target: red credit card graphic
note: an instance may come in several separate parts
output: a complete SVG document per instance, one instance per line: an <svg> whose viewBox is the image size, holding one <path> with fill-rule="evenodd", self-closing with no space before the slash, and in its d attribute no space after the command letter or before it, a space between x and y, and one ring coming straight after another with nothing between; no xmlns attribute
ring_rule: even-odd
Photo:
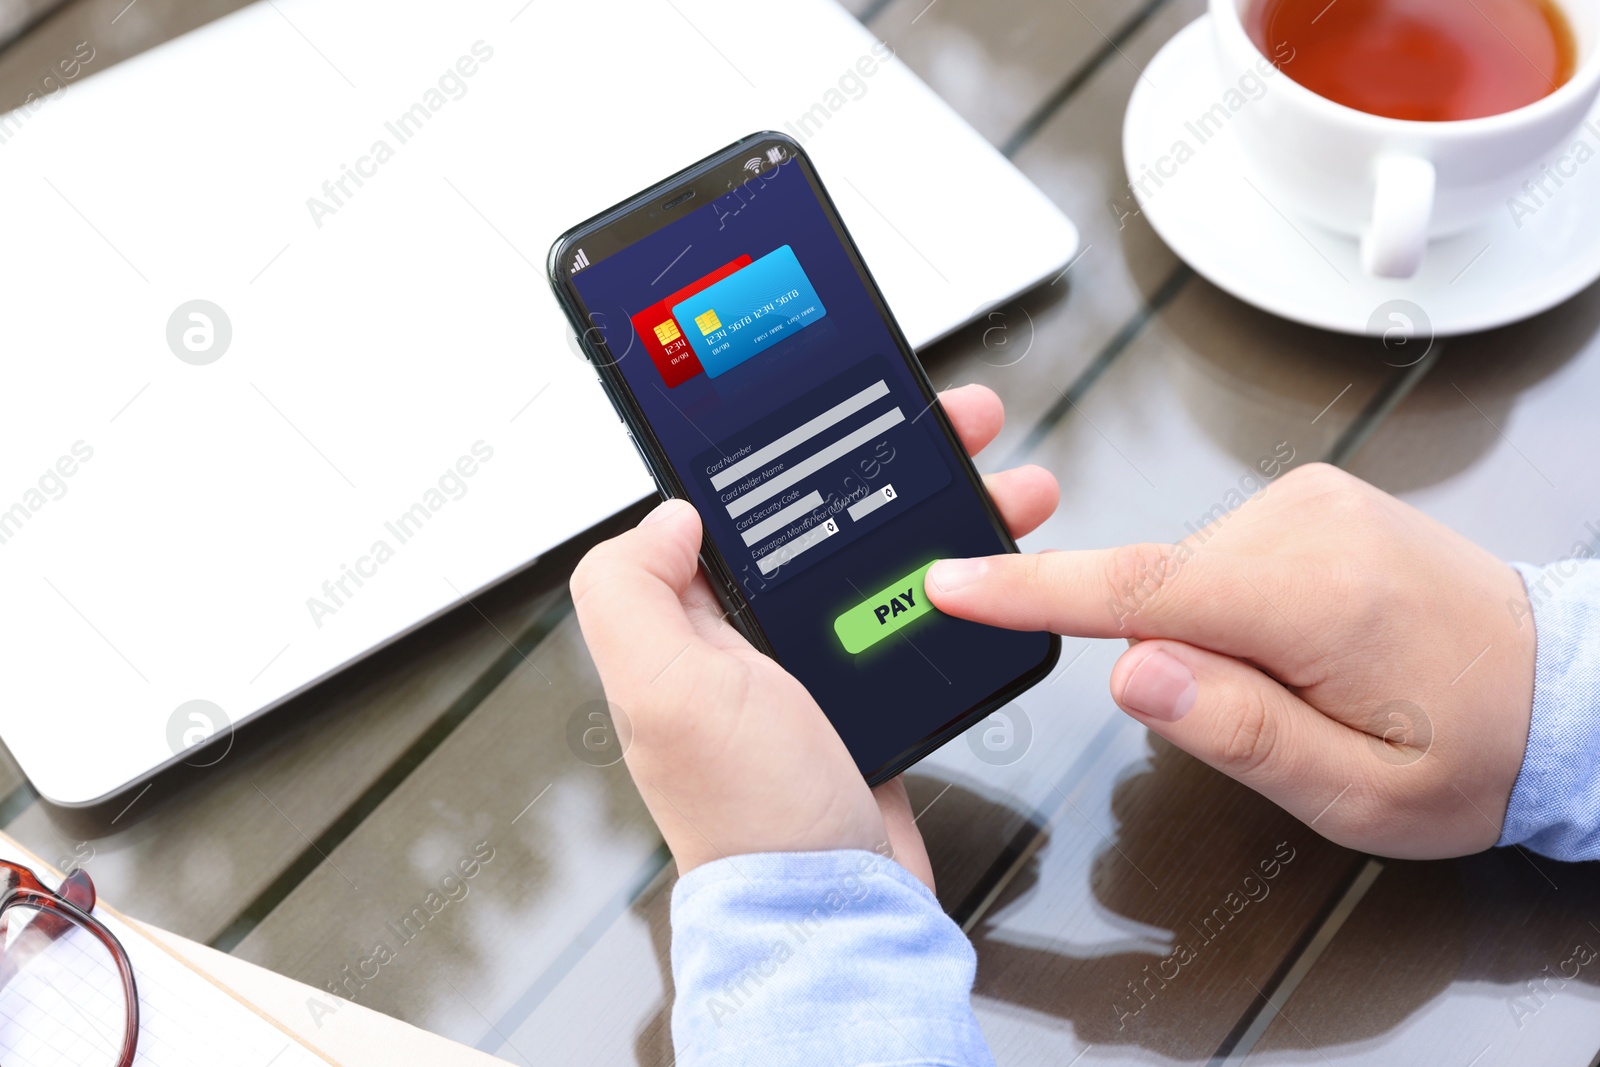
<svg viewBox="0 0 1600 1067"><path fill-rule="evenodd" d="M672 388L702 373L703 369L680 325L671 315L671 308L751 263L751 255L741 256L633 316L631 322L668 388Z"/></svg>

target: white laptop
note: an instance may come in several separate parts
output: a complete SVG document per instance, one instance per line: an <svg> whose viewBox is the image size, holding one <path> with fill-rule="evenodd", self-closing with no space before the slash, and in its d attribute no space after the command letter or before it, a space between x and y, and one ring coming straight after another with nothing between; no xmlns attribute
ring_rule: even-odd
<svg viewBox="0 0 1600 1067"><path fill-rule="evenodd" d="M804 141L912 343L923 345L1066 266L1078 241L1070 221L896 60L877 61L872 35L830 0L765 5L722 0L424 3L414 0L279 0L255 5L111 69L0 122L0 200L8 212L0 261L0 605L6 700L0 702L0 735L44 798L66 806L103 801L178 759L188 744L270 709L653 491L549 294L541 265L550 242L567 227L740 136L770 127Z"/></svg>

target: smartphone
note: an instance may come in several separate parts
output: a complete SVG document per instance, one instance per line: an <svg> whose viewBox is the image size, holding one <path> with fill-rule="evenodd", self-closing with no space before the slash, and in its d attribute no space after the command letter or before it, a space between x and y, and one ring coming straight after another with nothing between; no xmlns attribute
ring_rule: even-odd
<svg viewBox="0 0 1600 1067"><path fill-rule="evenodd" d="M943 615L927 601L922 582L936 559L1018 551L805 151L789 136L767 132L749 136L572 229L554 243L548 261L550 283L606 393L663 496L688 499L704 521L701 563L740 632L802 682L824 710L870 784L887 780L1046 676L1060 655L1058 636L998 629Z"/></svg>

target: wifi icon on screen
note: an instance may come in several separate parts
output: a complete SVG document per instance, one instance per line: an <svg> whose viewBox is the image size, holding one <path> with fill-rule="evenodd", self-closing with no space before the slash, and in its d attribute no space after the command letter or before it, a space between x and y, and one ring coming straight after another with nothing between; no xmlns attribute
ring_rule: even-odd
<svg viewBox="0 0 1600 1067"><path fill-rule="evenodd" d="M759 173L763 167L764 163L764 159L758 156L749 158L744 165L743 169L753 174Z"/></svg>

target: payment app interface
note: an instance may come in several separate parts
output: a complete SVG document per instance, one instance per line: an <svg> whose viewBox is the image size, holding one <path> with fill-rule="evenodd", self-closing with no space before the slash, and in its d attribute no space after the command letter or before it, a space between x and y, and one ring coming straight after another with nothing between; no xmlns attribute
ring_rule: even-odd
<svg viewBox="0 0 1600 1067"><path fill-rule="evenodd" d="M580 269L572 280L596 326L784 666L799 678L826 711L865 773L878 768L1040 662L1048 652L1048 637L991 629L942 615L926 599L922 580L934 559L1000 552L1000 542L800 164L786 161L623 250Z"/></svg>

